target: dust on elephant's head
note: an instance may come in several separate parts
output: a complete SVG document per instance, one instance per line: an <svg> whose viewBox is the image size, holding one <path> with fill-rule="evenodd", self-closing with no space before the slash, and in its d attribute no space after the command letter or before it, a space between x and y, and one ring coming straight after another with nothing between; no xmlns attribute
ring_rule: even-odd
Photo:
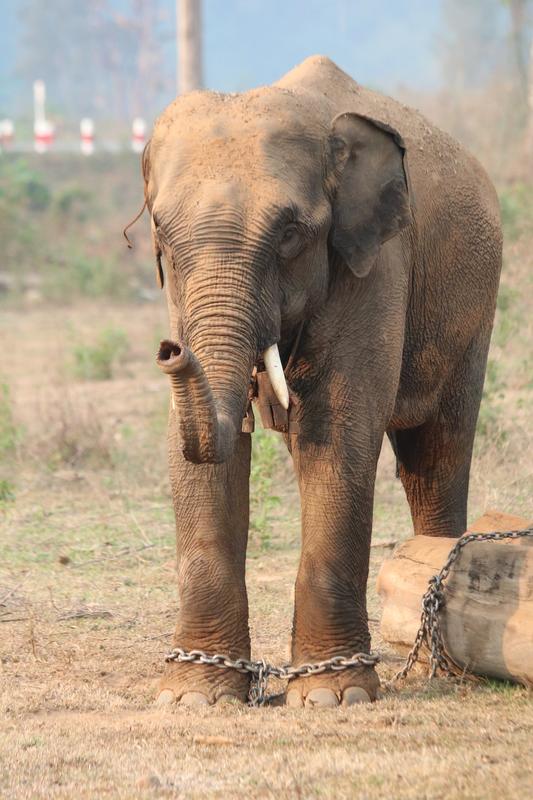
<svg viewBox="0 0 533 800"><path fill-rule="evenodd" d="M165 253L170 289L176 301L184 305L188 276L211 256L219 258L221 264L235 262L254 273L248 287L266 296L264 315L277 318L261 339L279 338L279 323L294 324L324 301L328 286L333 252L359 279L369 274L381 245L410 222L408 180L404 163L405 147L398 133L382 123L353 113L334 114L303 96L281 88L269 88L232 96L208 92L196 93L175 100L158 121L143 157L146 199L152 216L156 253Z"/></svg>

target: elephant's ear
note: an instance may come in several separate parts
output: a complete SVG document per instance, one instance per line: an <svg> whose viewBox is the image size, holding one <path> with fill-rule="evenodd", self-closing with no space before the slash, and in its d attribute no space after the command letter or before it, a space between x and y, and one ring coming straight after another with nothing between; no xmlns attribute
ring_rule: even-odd
<svg viewBox="0 0 533 800"><path fill-rule="evenodd" d="M163 290L164 284L164 272L162 264L162 252L158 240L154 221L152 213L152 202L148 191L148 187L150 176L150 169L151 165L150 158L150 150L151 140L148 140L143 150L141 160L141 166L144 183L144 189L145 203L149 211L151 219L151 230L153 247L156 260L156 280L159 288Z"/></svg>
<svg viewBox="0 0 533 800"><path fill-rule="evenodd" d="M398 132L382 123L354 113L343 113L334 118L331 127L329 142L329 155L333 169L333 210L332 243L357 278L366 276L375 262L381 245L404 229L411 221L410 193L404 143Z"/></svg>

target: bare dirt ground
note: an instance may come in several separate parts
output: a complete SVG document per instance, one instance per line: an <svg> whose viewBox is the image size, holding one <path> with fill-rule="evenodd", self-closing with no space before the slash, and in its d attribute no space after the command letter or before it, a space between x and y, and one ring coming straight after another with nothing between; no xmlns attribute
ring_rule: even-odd
<svg viewBox="0 0 533 800"><path fill-rule="evenodd" d="M420 673L372 706L340 710L243 709L157 710L151 705L176 616L174 533L165 469L165 420L169 388L152 363L158 338L167 331L163 304L108 306L96 303L68 308L30 307L1 313L0 334L5 346L1 378L9 388L16 442L5 446L13 497L6 496L0 511L0 651L1 655L0 796L7 798L261 797L298 798L524 798L533 795L533 700L528 689L501 684L438 680L429 684ZM531 257L526 246L511 254L509 281L521 290L500 312L472 477L470 520L489 508L531 516L532 364L527 342L531 340ZM287 459L273 434L255 436L254 517L247 570L254 654L281 663L288 658L292 590L298 558L298 499ZM379 467L368 604L375 648L383 654L382 678L391 677L401 660L381 642L375 579L381 561L391 553L390 543L411 536L409 514L387 445ZM122 332L126 342L108 380L80 379L73 360L75 346L88 347L105 327Z"/></svg>

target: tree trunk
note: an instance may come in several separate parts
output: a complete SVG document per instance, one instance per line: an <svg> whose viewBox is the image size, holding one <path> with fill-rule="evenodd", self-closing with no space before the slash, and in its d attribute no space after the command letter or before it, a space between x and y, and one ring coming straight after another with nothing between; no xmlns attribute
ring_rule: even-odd
<svg viewBox="0 0 533 800"><path fill-rule="evenodd" d="M526 159L528 176L533 177L533 39L530 47L529 70L528 93L527 123L526 128Z"/></svg>
<svg viewBox="0 0 533 800"><path fill-rule="evenodd" d="M179 95L203 88L202 59L202 33L201 0L177 0L178 26L178 79Z"/></svg>
<svg viewBox="0 0 533 800"><path fill-rule="evenodd" d="M526 4L525 0L510 0L511 29L512 43L521 95L524 100L527 98L528 86L528 78L527 55L525 44L526 12Z"/></svg>
<svg viewBox="0 0 533 800"><path fill-rule="evenodd" d="M527 538L494 542L471 542L462 549L445 584L445 606L441 614L443 636L447 652L459 667L474 673L531 685L533 681L533 538ZM383 563L378 578L378 590L384 601L381 629L383 638L405 653L413 644L420 622L422 596L427 589L429 579L441 570L454 543L450 538L417 536L401 544L390 559ZM489 511L467 531L477 533L528 528L527 520Z"/></svg>

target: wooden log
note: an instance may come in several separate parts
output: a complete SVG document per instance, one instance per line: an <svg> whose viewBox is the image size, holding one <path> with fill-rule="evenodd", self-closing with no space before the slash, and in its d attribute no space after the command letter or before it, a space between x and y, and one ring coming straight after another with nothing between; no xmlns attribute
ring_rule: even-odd
<svg viewBox="0 0 533 800"><path fill-rule="evenodd" d="M533 686L533 537L491 542L471 542L462 549L445 584L446 605L442 612L442 631L447 652L460 668L478 674ZM384 600L381 630L383 638L404 653L412 646L420 624L421 602L430 578L442 568L456 540L448 538L417 536L399 545L391 557L382 564L376 588ZM531 525L526 519L489 511L465 533L478 533L524 529Z"/></svg>

